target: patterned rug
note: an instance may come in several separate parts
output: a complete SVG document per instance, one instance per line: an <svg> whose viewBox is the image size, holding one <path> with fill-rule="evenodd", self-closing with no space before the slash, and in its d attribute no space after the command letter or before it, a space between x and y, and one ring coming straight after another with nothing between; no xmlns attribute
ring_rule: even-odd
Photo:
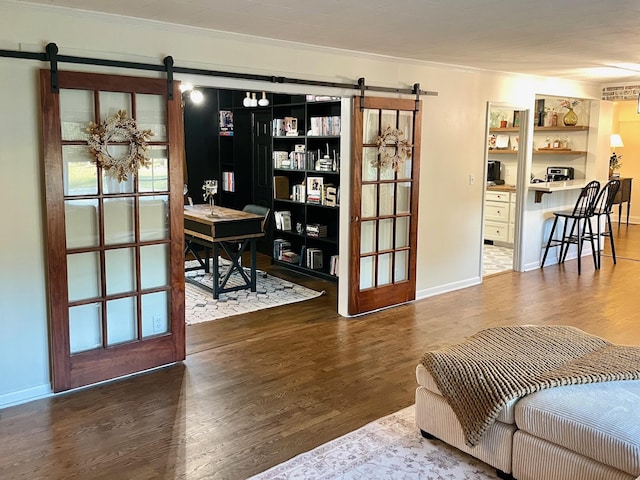
<svg viewBox="0 0 640 480"><path fill-rule="evenodd" d="M375 421L355 431L300 455L251 478L250 480L328 480L332 479L359 480L410 479L493 480L499 478L492 467L440 441L423 439L414 421L415 405Z"/></svg>
<svg viewBox="0 0 640 480"><path fill-rule="evenodd" d="M259 310L306 300L323 295L324 291L319 292L259 271L257 277L257 292L252 292L248 289L221 294L218 300L213 299L213 293L200 285L212 288L212 275L201 270L185 272L185 276L198 284L185 282L185 316L187 325L191 325L234 315L243 314ZM239 273L233 273L227 283L228 287L244 283ZM220 267L222 271L229 263L226 259L220 259ZM185 262L187 268L199 265L196 260Z"/></svg>

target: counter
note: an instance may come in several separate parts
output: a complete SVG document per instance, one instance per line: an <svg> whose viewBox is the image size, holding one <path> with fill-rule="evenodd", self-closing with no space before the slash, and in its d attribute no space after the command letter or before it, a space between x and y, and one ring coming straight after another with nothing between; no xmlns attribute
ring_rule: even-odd
<svg viewBox="0 0 640 480"><path fill-rule="evenodd" d="M578 180L557 181L551 182L533 183L529 185L529 190L535 191L535 203L541 203L543 194L547 193L551 193L559 191L580 190L585 187L588 182L586 179L580 179Z"/></svg>
<svg viewBox="0 0 640 480"><path fill-rule="evenodd" d="M487 192L488 191L499 191L515 193L516 191L516 186L514 185L508 185L504 184L502 185L491 185L486 187Z"/></svg>

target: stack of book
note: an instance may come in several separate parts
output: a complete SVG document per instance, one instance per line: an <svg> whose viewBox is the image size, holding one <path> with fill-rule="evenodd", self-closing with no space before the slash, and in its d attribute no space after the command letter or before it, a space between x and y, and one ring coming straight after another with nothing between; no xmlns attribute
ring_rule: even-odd
<svg viewBox="0 0 640 480"><path fill-rule="evenodd" d="M290 168L291 162L289 159L289 153L285 151L273 151L272 156L273 156L274 168Z"/></svg>
<svg viewBox="0 0 640 480"><path fill-rule="evenodd" d="M294 264L298 264L300 258L298 254L290 250L286 250L288 251L283 251L280 259L285 262Z"/></svg>
<svg viewBox="0 0 640 480"><path fill-rule="evenodd" d="M283 258L283 254L291 250L291 244L289 241L282 239L274 239L274 245L273 256L275 259L282 260Z"/></svg>
<svg viewBox="0 0 640 480"><path fill-rule="evenodd" d="M307 203L321 204L322 186L324 181L324 177L307 177Z"/></svg>
<svg viewBox="0 0 640 480"><path fill-rule="evenodd" d="M327 237L327 225L318 224L315 223L311 224L306 224L306 234L310 237L323 238Z"/></svg>

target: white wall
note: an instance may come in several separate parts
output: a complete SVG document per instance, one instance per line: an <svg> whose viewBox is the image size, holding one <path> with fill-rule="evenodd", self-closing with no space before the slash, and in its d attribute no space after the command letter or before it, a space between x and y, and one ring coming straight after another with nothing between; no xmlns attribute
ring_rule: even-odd
<svg viewBox="0 0 640 480"><path fill-rule="evenodd" d="M535 77L502 74L270 41L104 15L74 13L69 10L18 4L0 0L2 11L0 49L42 51L47 43L56 42L62 54L140 61L160 64L166 55L172 55L177 66L355 83L357 78L365 76L367 84L407 88L419 81L422 89L440 92L437 97L424 97L417 294L422 297L480 282L483 182L468 183L469 174L483 178L487 102L501 102L533 109L535 93L598 99L601 86ZM0 58L2 118L0 160L2 167L0 190L2 231L0 289L0 407L49 393L46 283L43 250L45 245L42 176L40 162L37 69L47 67L39 62ZM143 72L62 64L61 69L105 72L143 76ZM194 83L243 88L250 83L200 77ZM539 255L539 231L524 245L533 260ZM284 87L265 84L253 84L254 89L276 90ZM316 93L317 89L285 87L289 91ZM348 231L348 215L342 215L341 230Z"/></svg>

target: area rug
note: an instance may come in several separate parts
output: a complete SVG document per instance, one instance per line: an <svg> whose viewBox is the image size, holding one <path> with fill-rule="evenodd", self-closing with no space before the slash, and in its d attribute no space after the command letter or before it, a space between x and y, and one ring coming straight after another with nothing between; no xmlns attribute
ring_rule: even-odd
<svg viewBox="0 0 640 480"><path fill-rule="evenodd" d="M302 301L315 298L325 293L324 291L319 292L262 272L258 272L256 285L258 291L252 292L248 289L221 294L217 300L213 298L213 293L204 287L212 288L212 275L201 270L185 271L185 277L196 283L185 282L185 316L186 324L190 325L278 306ZM234 272L227 283L229 287L241 284L242 280L240 274ZM222 271L230 263L224 259L220 259L220 267ZM193 260L184 263L187 268L197 266L197 261Z"/></svg>
<svg viewBox="0 0 640 480"><path fill-rule="evenodd" d="M415 405L368 424L361 428L254 476L249 480L319 480L342 479L354 480L415 479L486 480L499 478L492 467L438 440L428 440L423 438L415 424Z"/></svg>

